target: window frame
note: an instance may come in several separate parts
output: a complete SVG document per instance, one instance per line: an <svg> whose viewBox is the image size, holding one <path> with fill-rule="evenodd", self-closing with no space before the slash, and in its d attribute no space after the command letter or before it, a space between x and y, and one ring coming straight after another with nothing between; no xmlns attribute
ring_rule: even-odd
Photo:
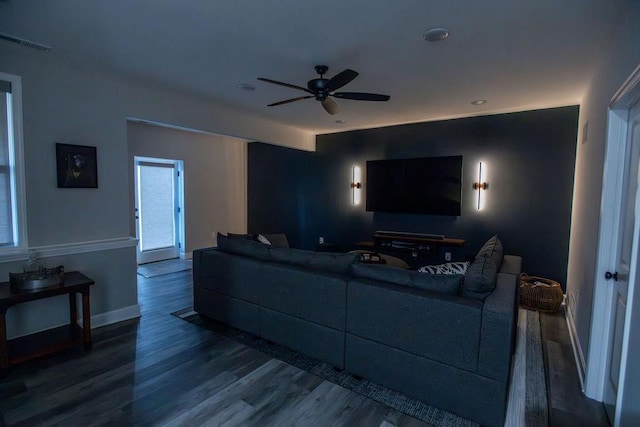
<svg viewBox="0 0 640 427"><path fill-rule="evenodd" d="M9 144L9 157L12 188L12 210L14 229L17 233L16 240L12 246L0 246L0 262L5 262L24 259L28 252L27 218L26 201L25 165L24 148L22 102L22 77L0 71L0 80L11 82L11 121L13 125L12 136L14 142Z"/></svg>

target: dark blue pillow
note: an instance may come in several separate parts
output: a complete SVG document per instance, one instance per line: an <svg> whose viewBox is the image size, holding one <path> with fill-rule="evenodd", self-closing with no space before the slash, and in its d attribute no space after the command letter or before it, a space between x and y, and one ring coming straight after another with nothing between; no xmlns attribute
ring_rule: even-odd
<svg viewBox="0 0 640 427"><path fill-rule="evenodd" d="M290 248L283 248L271 247L269 250L271 258L274 261L290 264L312 269L346 275L350 273L351 264L355 262L358 258L358 254L352 253L343 254L337 253L326 253Z"/></svg>
<svg viewBox="0 0 640 427"><path fill-rule="evenodd" d="M438 275L423 273L379 265L372 265L357 263L352 265L352 270L355 277L359 277L376 280L419 289L450 295L459 295L462 281L462 275Z"/></svg>
<svg viewBox="0 0 640 427"><path fill-rule="evenodd" d="M497 267L495 263L491 258L478 256L471 264L467 270L463 283L461 296L481 300L483 300L495 290L497 277Z"/></svg>
<svg viewBox="0 0 640 427"><path fill-rule="evenodd" d="M497 235L494 235L485 243L476 256L476 258L479 257L491 258L495 264L498 271L499 271L501 266L504 254L503 246Z"/></svg>
<svg viewBox="0 0 640 427"><path fill-rule="evenodd" d="M252 257L264 260L270 259L268 246L253 240L247 240L246 238L230 237L224 235L218 232L217 237L217 242L219 250L227 252Z"/></svg>

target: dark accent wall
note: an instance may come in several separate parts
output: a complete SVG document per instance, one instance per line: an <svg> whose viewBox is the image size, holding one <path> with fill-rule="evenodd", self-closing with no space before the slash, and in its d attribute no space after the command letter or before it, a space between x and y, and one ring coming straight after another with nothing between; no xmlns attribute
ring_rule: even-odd
<svg viewBox="0 0 640 427"><path fill-rule="evenodd" d="M522 255L524 272L551 278L565 284L567 271L572 198L579 108L573 106L559 108L387 127L317 136L317 152L305 152L259 143L250 143L248 151L248 231L253 232L285 232L293 246L315 250L320 236L346 250L354 249L356 242L369 240L377 229L442 234L448 237L466 239L463 248L451 248L454 260L462 260L475 253L490 236L497 233L504 244L506 253ZM358 207L352 204L350 185L352 166L359 165L366 180L366 160L463 155L463 184L461 217L365 212L366 182L363 182L362 202ZM481 160L489 187L483 195L486 201L484 210L476 210L476 192L472 189ZM408 260L413 265L444 262L444 250L435 256Z"/></svg>

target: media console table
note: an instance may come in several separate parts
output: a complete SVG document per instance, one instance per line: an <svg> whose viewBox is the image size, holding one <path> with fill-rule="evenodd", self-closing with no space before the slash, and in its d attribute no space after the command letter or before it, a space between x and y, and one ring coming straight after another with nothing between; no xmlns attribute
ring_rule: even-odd
<svg viewBox="0 0 640 427"><path fill-rule="evenodd" d="M376 250L389 250L401 252L407 252L432 255L438 252L441 246L449 246L460 247L464 245L465 240L460 239L448 238L441 236L430 235L415 233L389 232L378 232L373 235L374 241L366 241L355 244L363 249Z"/></svg>
<svg viewBox="0 0 640 427"><path fill-rule="evenodd" d="M66 272L63 283L52 287L33 290L12 290L9 282L0 283L0 369L5 370L12 365L75 346L82 343L87 351L92 346L90 318L90 286L94 284L93 280L78 272ZM69 306L70 324L10 340L7 340L6 312L10 307L23 303L66 294L69 296ZM76 298L77 293L82 295L82 313L83 327L78 326Z"/></svg>

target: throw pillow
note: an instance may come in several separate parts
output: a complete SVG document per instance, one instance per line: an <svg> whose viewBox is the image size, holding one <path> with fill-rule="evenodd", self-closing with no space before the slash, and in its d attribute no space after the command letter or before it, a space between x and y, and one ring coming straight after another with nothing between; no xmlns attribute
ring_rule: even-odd
<svg viewBox="0 0 640 427"><path fill-rule="evenodd" d="M292 248L280 248L271 246L268 250L273 261L289 264L321 271L325 271L338 274L349 274L351 270L351 264L356 262L358 255L349 253L345 254L337 253L324 253Z"/></svg>
<svg viewBox="0 0 640 427"><path fill-rule="evenodd" d="M458 275L436 275L420 273L415 271L410 271L389 267L382 265L374 265L355 263L352 266L354 276L405 286L448 295L459 295L462 280L462 276Z"/></svg>
<svg viewBox="0 0 640 427"><path fill-rule="evenodd" d="M494 235L485 243L476 256L477 257L487 257L492 259L496 266L499 272L502 262L504 253L502 244L497 235Z"/></svg>
<svg viewBox="0 0 640 427"><path fill-rule="evenodd" d="M256 258L265 260L270 258L268 247L254 240L249 240L245 238L231 237L218 233L217 236L217 243L218 249L222 251Z"/></svg>
<svg viewBox="0 0 640 427"><path fill-rule="evenodd" d="M278 233L266 234L266 233L261 235L265 237L265 238L269 240L270 244L274 247L288 248L289 244L286 235L283 233Z"/></svg>
<svg viewBox="0 0 640 427"><path fill-rule="evenodd" d="M422 273L435 274L454 274L465 275L470 264L470 262L466 261L464 262L451 262L438 265L430 265L424 266L419 268L418 271Z"/></svg>
<svg viewBox="0 0 640 427"><path fill-rule="evenodd" d="M267 245L271 245L271 243L266 237L261 234L257 234L256 239L259 242Z"/></svg>
<svg viewBox="0 0 640 427"><path fill-rule="evenodd" d="M484 300L487 296L493 292L496 286L497 272L497 266L491 258L487 257L477 257L470 265L464 278L461 296L480 300Z"/></svg>
<svg viewBox="0 0 640 427"><path fill-rule="evenodd" d="M231 233L227 233L227 237L234 238L236 238L248 240L256 240L256 235L252 234L243 234Z"/></svg>

